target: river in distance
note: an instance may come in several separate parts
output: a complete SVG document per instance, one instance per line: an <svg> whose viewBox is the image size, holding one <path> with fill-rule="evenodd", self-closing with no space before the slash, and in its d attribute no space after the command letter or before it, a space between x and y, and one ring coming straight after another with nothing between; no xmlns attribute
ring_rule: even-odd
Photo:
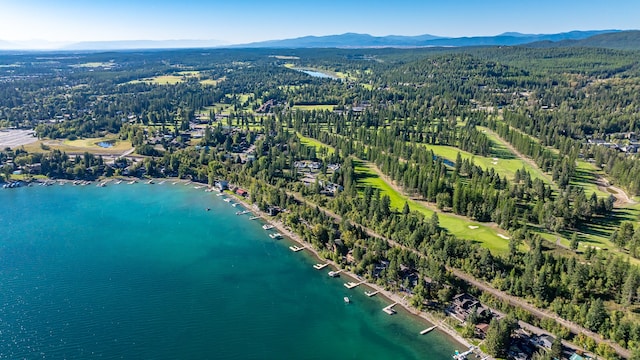
<svg viewBox="0 0 640 360"><path fill-rule="evenodd" d="M0 358L15 359L430 359L449 359L459 345L439 331L418 335L428 324L403 312L390 316L380 310L391 302L381 297L366 297L363 286L348 291L343 285L346 279L327 277L328 268L318 271L311 266L318 261L304 251L290 252L288 240L272 240L257 220L249 221L250 214L236 216L240 206L234 207L212 193L168 181L163 184L110 184L106 187L65 185L39 186L0 190ZM345 304L344 296L349 296L352 302Z"/></svg>

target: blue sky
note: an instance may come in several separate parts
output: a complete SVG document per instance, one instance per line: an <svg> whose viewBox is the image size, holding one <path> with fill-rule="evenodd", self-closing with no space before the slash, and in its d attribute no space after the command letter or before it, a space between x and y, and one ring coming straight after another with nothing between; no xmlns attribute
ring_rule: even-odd
<svg viewBox="0 0 640 360"><path fill-rule="evenodd" d="M528 33L553 33L573 30L640 29L640 0L540 0L536 1L524 0L441 0L374 0L364 1L336 0L310 1L274 0L268 1L246 0L177 0L0 0L0 39L14 41L38 40L61 41L152 40L186 39L220 40L226 43L239 43L313 35L325 35L349 32L366 33L374 35L411 35L428 34L456 37L461 36L494 35L509 31Z"/></svg>

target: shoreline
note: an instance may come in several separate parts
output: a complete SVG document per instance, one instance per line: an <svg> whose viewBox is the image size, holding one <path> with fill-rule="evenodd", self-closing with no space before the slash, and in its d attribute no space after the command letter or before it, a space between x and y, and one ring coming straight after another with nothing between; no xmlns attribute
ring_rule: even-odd
<svg viewBox="0 0 640 360"><path fill-rule="evenodd" d="M246 209L255 213L254 215L264 222L270 224L289 240L303 246L317 259L328 264L336 270L342 270L341 274L343 274L355 280L365 281L361 284L379 292L379 295L403 308L409 315L420 319L427 322L432 326L437 326L435 331L439 331L465 348L463 351L474 346L466 339L442 320L438 319L433 315L428 312L418 310L409 304L407 300L399 294L392 292L377 284L372 283L368 280L358 275L347 269L342 268L332 260L323 258L315 248L310 244L301 239L299 235L290 230L280 221L272 218L267 214L258 209L244 198L239 197L234 193L223 192L221 192L241 202ZM492 359L486 354L482 353L482 358ZM477 348L476 352L481 351Z"/></svg>
<svg viewBox="0 0 640 360"><path fill-rule="evenodd" d="M139 184L144 184L148 181L154 181L150 184L158 184L157 181L174 184L193 184L196 189L204 189L210 192L220 193L231 197L242 204L242 206L253 213L263 222L271 225L290 241L305 247L316 259L328 264L336 270L342 270L342 274L359 281L363 281L362 285L372 289L389 301L403 308L409 315L426 322L431 326L437 326L435 331L439 331L463 347L463 351L474 346L442 320L437 319L434 315L428 312L418 310L409 304L407 300L399 294L386 289L382 285L375 284L345 268L341 268L337 263L332 260L323 258L318 251L311 244L306 242L297 234L292 231L279 220L274 219L253 205L249 203L247 199L229 191L219 191L208 184L193 182L187 179L171 178L148 178L142 179L134 177L119 176L99 179L92 181L81 181L87 185L104 183L107 185L115 181L120 181L124 184L134 180ZM57 179L39 179L32 182L37 183L54 185L63 184L71 184L79 180ZM487 354L482 354L484 359Z"/></svg>

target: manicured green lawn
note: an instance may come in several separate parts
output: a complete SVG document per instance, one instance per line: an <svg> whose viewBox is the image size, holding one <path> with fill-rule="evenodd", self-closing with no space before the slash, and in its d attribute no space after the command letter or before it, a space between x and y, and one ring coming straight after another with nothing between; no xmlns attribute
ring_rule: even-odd
<svg viewBox="0 0 640 360"><path fill-rule="evenodd" d="M335 151L333 147L326 145L315 139L308 137L306 137L299 133L297 133L297 135L300 140L301 144L310 147L315 147L316 149L316 154L318 154L318 157L322 152L323 147L328 155L332 154Z"/></svg>
<svg viewBox="0 0 640 360"><path fill-rule="evenodd" d="M551 184L550 180L538 169L534 168L524 161L509 152L497 151L493 152L491 156L487 157L476 155L470 153L451 146L424 144L426 148L434 152L435 155L451 161L455 162L458 153L460 153L462 159L470 159L477 165L487 170L493 168L499 175L513 181L516 170L520 170L524 167L534 178L538 178L544 181L548 184Z"/></svg>
<svg viewBox="0 0 640 360"><path fill-rule="evenodd" d="M460 238L477 242L497 254L508 253L508 240L498 236L498 233L505 233L504 232L474 221L443 212L438 212L439 221L441 226L446 229L452 234ZM380 190L383 195L389 196L392 208L400 211L403 207L406 200L411 210L420 212L427 217L431 217L434 211L419 202L410 199L406 196L398 192L394 189L376 173L369 164L362 162L357 164L355 171L359 187L362 191L363 187L369 186Z"/></svg>
<svg viewBox="0 0 640 360"><path fill-rule="evenodd" d="M603 197L607 198L610 194L606 191L602 191L597 188L596 181L598 177L598 174L602 174L602 171L597 169L594 164L589 163L583 160L578 160L576 170L571 182L572 185L584 187L583 188L588 198L594 191L598 197Z"/></svg>

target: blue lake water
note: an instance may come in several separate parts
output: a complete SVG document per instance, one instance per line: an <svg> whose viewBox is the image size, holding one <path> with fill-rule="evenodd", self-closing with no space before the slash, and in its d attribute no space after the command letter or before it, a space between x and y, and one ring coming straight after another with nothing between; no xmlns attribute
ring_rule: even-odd
<svg viewBox="0 0 640 360"><path fill-rule="evenodd" d="M326 73L310 70L303 69L299 68L293 68L294 70L302 72L314 77L323 78L327 78L337 80L338 78L332 75Z"/></svg>
<svg viewBox="0 0 640 360"><path fill-rule="evenodd" d="M390 302L383 298L365 296L361 287L349 291L342 284L347 280L325 276L328 269L317 271L312 266L317 261L304 252L292 253L288 241L270 239L259 221L248 221L249 215L235 216L238 210L214 195L179 184L161 184L109 185L103 188L92 186L39 186L0 190L0 358L19 359L334 359L448 359L459 346L440 332L418 335L428 324L404 313L388 316L380 310ZM352 304L344 304L343 297L349 295Z"/></svg>
<svg viewBox="0 0 640 360"><path fill-rule="evenodd" d="M97 143L97 145L103 148L110 148L114 146L114 143L112 142L105 141Z"/></svg>

